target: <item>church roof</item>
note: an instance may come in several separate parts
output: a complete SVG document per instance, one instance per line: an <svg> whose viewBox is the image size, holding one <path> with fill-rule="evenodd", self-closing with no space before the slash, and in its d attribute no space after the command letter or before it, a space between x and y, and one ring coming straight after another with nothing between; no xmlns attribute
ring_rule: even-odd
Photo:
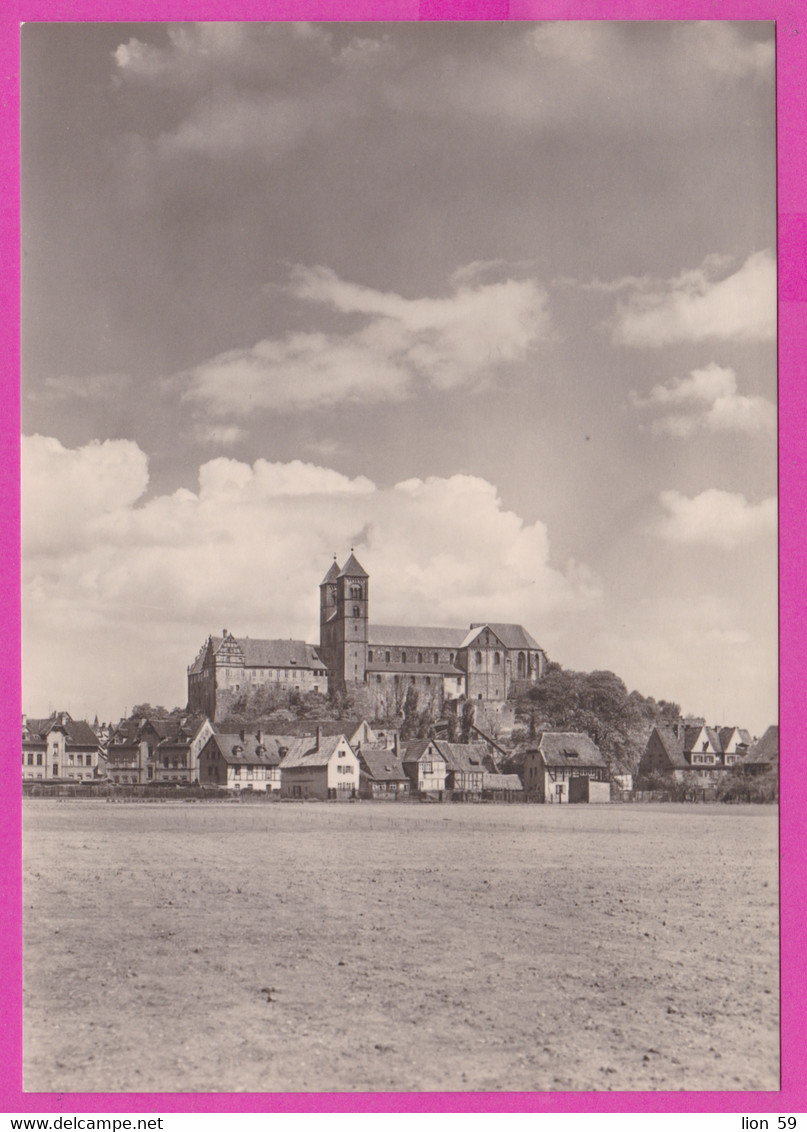
<svg viewBox="0 0 807 1132"><path fill-rule="evenodd" d="M370 577L355 557L352 552L340 573L338 577Z"/></svg>
<svg viewBox="0 0 807 1132"><path fill-rule="evenodd" d="M335 558L321 584L322 585L332 583L336 581L340 573L340 569Z"/></svg>
<svg viewBox="0 0 807 1132"><path fill-rule="evenodd" d="M471 629L480 629L486 626L499 638L507 649L521 649L540 650L541 646L522 625L513 623L498 623L488 622L486 623L472 623Z"/></svg>
<svg viewBox="0 0 807 1132"><path fill-rule="evenodd" d="M419 648L444 648L459 649L466 634L464 629L433 627L420 627L385 625L372 625L368 625L368 646L373 647L396 646Z"/></svg>

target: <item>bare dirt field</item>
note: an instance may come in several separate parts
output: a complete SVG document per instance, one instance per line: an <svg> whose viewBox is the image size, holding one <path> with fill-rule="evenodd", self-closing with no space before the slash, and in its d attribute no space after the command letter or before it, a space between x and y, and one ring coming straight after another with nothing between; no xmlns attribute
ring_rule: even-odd
<svg viewBox="0 0 807 1132"><path fill-rule="evenodd" d="M109 804L102 801L24 801L25 1088L30 1091L115 1092L502 1090L510 1091L778 1089L778 992L777 813L773 807L656 805L564 806L200 803Z"/></svg>

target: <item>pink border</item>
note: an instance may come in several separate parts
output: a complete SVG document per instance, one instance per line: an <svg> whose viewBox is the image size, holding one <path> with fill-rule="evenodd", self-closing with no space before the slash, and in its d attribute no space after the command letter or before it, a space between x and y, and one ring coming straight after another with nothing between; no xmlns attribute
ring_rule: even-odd
<svg viewBox="0 0 807 1132"><path fill-rule="evenodd" d="M777 19L779 198L780 457L781 733L783 738L781 831L782 937L782 1092L637 1093L217 1094L23 1094L21 1090L20 828L19 751L19 647L20 633L18 460L19 456L19 136L19 23L25 21L79 21L262 20L359 20L592 18L583 0L419 0L272 0L176 0L5 0L0 13L0 237L5 252L0 273L0 328L4 349L4 411L0 420L0 510L3 553L0 557L0 609L6 642L0 661L2 682L0 808L2 921L0 1101L4 1112L351 1112L355 1111L436 1112L807 1112L807 1091L802 988L807 984L807 953L804 942L807 877L803 863L807 783L794 764L806 743L803 676L807 649L807 604L804 599L807 493L802 422L807 420L807 332L807 207L804 203L807 175L807 4L802 0L733 0L717 7L713 0L601 0L596 17L612 19Z"/></svg>

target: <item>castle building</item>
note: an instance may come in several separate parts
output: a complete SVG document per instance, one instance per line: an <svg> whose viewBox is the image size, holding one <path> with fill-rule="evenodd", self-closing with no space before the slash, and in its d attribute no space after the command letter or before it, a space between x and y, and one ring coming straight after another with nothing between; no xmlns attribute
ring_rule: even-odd
<svg viewBox="0 0 807 1132"><path fill-rule="evenodd" d="M269 682L301 692L364 688L380 714L392 717L402 709L409 687L417 689L421 709L427 706L441 709L446 700L465 698L494 709L503 705L515 683L535 683L544 674L546 654L521 624L476 621L466 628L419 627L371 624L369 617L369 575L352 552L342 569L335 559L320 585L320 645L291 641L236 638L225 630L221 638L210 637L188 670L188 708L215 717L221 692L245 691Z"/></svg>

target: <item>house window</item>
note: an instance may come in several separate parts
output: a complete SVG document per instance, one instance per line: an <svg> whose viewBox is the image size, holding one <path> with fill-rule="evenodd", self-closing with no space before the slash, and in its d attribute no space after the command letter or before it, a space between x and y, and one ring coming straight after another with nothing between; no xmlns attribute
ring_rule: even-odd
<svg viewBox="0 0 807 1132"><path fill-rule="evenodd" d="M455 659L455 654L452 652L450 652L449 657L449 663L453 664Z"/></svg>
<svg viewBox="0 0 807 1132"><path fill-rule="evenodd" d="M42 766L43 764L43 757L42 753L37 753L36 758L36 765L38 766Z"/></svg>
<svg viewBox="0 0 807 1132"><path fill-rule="evenodd" d="M381 682L381 677L382 676L378 675L376 677L376 682L379 683Z"/></svg>
<svg viewBox="0 0 807 1132"><path fill-rule="evenodd" d="M417 657L417 662L420 664L424 663L423 662L423 654L422 652L418 652Z"/></svg>
<svg viewBox="0 0 807 1132"><path fill-rule="evenodd" d="M371 649L369 650L368 651L368 659L371 663L372 662L374 658L374 653L372 649Z"/></svg>
<svg viewBox="0 0 807 1132"><path fill-rule="evenodd" d="M407 653L406 651L402 651L401 655L401 659L402 663L407 663Z"/></svg>
<svg viewBox="0 0 807 1132"><path fill-rule="evenodd" d="M241 771L241 770L240 766L235 766L233 769L233 773L234 777L240 777Z"/></svg>
<svg viewBox="0 0 807 1132"><path fill-rule="evenodd" d="M475 662L477 666L481 666L482 662L482 654L479 650L475 654Z"/></svg>
<svg viewBox="0 0 807 1132"><path fill-rule="evenodd" d="M439 663L439 656L438 652L434 652L433 655L433 661L434 665Z"/></svg>
<svg viewBox="0 0 807 1132"><path fill-rule="evenodd" d="M389 663L391 659L391 655L389 651L388 650L385 654L385 659L386 663Z"/></svg>
<svg viewBox="0 0 807 1132"><path fill-rule="evenodd" d="M494 665L499 667L500 663L500 655L497 651L494 654Z"/></svg>
<svg viewBox="0 0 807 1132"><path fill-rule="evenodd" d="M426 676L425 679L425 683L428 685L432 684L431 683L431 678L430 676Z"/></svg>
<svg viewBox="0 0 807 1132"><path fill-rule="evenodd" d="M353 616L357 619L360 615L360 610L359 606L354 606L353 609Z"/></svg>
<svg viewBox="0 0 807 1132"><path fill-rule="evenodd" d="M34 757L33 753L29 753L27 757L27 761L30 766L34 765Z"/></svg>
<svg viewBox="0 0 807 1132"><path fill-rule="evenodd" d="M432 773L433 765L431 762L424 762L422 765L423 773L428 774Z"/></svg>

